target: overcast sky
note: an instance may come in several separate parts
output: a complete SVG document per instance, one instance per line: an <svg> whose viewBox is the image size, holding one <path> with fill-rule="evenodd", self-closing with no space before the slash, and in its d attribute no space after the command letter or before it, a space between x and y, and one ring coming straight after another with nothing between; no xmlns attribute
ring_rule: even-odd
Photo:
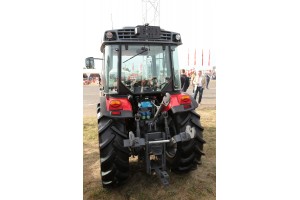
<svg viewBox="0 0 300 200"><path fill-rule="evenodd" d="M173 0L160 0L160 27L165 30L177 32L181 34L183 43L179 50L179 60L181 68L187 68L188 62L188 50L189 52L189 67L194 66L194 53L196 48L196 63L198 67L202 65L202 48L204 52L204 66L208 66L208 55L210 49L211 57L210 67L216 65L216 57L213 45L213 1L197 0L171 1ZM134 26L143 24L143 7L142 0L112 1L106 1L90 0L85 2L85 17L84 21L85 25L85 47L84 51L85 57L101 57L100 44L105 30L122 28L126 26ZM151 15L151 10L149 12Z"/></svg>

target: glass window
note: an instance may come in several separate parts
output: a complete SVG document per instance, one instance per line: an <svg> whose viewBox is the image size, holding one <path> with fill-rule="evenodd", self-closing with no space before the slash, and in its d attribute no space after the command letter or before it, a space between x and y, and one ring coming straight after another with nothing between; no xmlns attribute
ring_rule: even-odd
<svg viewBox="0 0 300 200"><path fill-rule="evenodd" d="M174 84L175 90L180 90L181 86L180 77L180 71L178 59L178 47L176 46L171 46L172 56L173 63L174 69Z"/></svg>
<svg viewBox="0 0 300 200"><path fill-rule="evenodd" d="M166 85L169 81L171 76L170 51L168 46L163 47L162 45L122 45L122 56L121 65L122 69L121 72L121 82L134 93L152 92L161 91Z"/></svg>
<svg viewBox="0 0 300 200"><path fill-rule="evenodd" d="M104 74L105 79L103 80L102 80L104 87L104 91L111 94L116 93L117 93L117 86L118 68L118 64L119 46L117 45L107 45L105 48L105 61L104 59L105 65L105 76Z"/></svg>

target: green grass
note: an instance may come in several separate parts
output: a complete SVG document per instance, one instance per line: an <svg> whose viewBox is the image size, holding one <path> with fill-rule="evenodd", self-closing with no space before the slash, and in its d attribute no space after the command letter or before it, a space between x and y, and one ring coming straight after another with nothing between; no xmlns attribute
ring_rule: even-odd
<svg viewBox="0 0 300 200"><path fill-rule="evenodd" d="M170 172L170 185L166 187L162 186L162 185L156 176L147 175L145 171L140 167L134 159L130 162L131 171L129 181L124 185L114 189L103 189L101 184L99 152L97 130L97 121L96 117L84 117L83 122L84 125L83 130L84 156L83 161L84 165L83 170L84 176L83 185L84 199L132 199L130 200L139 199L206 199L216 199L216 112L215 108L211 108L199 109L195 110L201 115L201 123L204 128L204 140L207 142L204 146L204 151L206 156L202 157L202 165L198 167L198 169L187 174L181 175Z"/></svg>
<svg viewBox="0 0 300 200"><path fill-rule="evenodd" d="M83 120L83 133L84 133L83 137L83 141L84 143L87 142L87 143L96 142L97 139L98 141L97 130L98 129L97 122L97 118L95 117L84 117Z"/></svg>

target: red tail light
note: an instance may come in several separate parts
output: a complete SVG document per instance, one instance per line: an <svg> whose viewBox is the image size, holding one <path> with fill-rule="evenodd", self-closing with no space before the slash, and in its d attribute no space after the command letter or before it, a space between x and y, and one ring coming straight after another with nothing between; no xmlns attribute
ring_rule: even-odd
<svg viewBox="0 0 300 200"><path fill-rule="evenodd" d="M112 111L111 114L114 115L121 115L121 112L119 111Z"/></svg>
<svg viewBox="0 0 300 200"><path fill-rule="evenodd" d="M182 96L178 96L178 100L180 104L190 104L191 102L190 96L188 95L180 95Z"/></svg>
<svg viewBox="0 0 300 200"><path fill-rule="evenodd" d="M110 100L109 103L109 110L122 110L123 109L122 102L119 100L113 99L115 100Z"/></svg>
<svg viewBox="0 0 300 200"><path fill-rule="evenodd" d="M110 103L111 106L114 107L118 107L122 105L121 101L119 100L111 100Z"/></svg>

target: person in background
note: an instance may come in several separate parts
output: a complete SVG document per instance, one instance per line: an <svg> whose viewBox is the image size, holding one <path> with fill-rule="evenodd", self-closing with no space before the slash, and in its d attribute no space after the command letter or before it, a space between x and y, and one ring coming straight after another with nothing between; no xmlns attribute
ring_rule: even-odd
<svg viewBox="0 0 300 200"><path fill-rule="evenodd" d="M206 85L206 80L204 76L202 76L202 72L203 71L199 70L197 75L195 77L193 82L194 88L195 86L194 99L196 100L198 92L199 92L199 95L198 104L202 103L201 102L204 88Z"/></svg>
<svg viewBox="0 0 300 200"><path fill-rule="evenodd" d="M193 84L195 76L195 71L192 71L190 78L191 78L191 81ZM191 86L193 86L192 90L193 88L193 94L195 90L195 89L194 85Z"/></svg>
<svg viewBox="0 0 300 200"><path fill-rule="evenodd" d="M206 89L210 89L208 87L211 77L211 70L209 70L206 74Z"/></svg>
<svg viewBox="0 0 300 200"><path fill-rule="evenodd" d="M182 69L181 72L181 90L184 92L186 92L187 88L188 90L190 80L189 79L185 73L185 69Z"/></svg>

